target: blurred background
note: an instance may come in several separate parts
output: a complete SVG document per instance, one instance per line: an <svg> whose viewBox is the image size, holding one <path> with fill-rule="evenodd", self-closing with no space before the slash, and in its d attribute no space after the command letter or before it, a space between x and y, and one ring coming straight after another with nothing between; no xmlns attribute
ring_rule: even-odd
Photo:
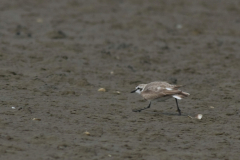
<svg viewBox="0 0 240 160"><path fill-rule="evenodd" d="M238 159L239 141L239 113L240 101L238 97L240 85L239 63L240 57L240 2L232 0L228 1L204 0L195 1L187 0L152 0L148 1L140 0L124 1L98 0L94 1L74 0L10 0L0 0L0 35L1 39L0 56L0 84L1 90L0 109L0 151L2 159L70 159L201 159ZM148 103L144 101L138 96L129 92L139 84L154 81L166 81L170 83L184 85L183 91L190 93L190 97L179 102L183 115L178 117L174 100L169 100L163 103L154 103L150 109L140 113L132 112L132 109L145 107ZM201 113L204 117L200 120L189 118Z"/></svg>

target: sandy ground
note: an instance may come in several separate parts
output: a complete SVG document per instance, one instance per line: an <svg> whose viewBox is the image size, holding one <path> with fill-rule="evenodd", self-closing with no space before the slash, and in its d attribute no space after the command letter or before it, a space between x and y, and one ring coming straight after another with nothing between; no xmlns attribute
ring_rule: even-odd
<svg viewBox="0 0 240 160"><path fill-rule="evenodd" d="M41 159L114 159L118 160L127 159L146 160L167 159L171 160L178 159L219 159L230 160L239 159L240 141L240 116L239 112L240 102L239 98L240 80L240 16L240 3L234 0L224 1L210 0L206 1L178 0L145 1L145 0L120 1L104 0L89 1L61 0L0 0L0 35L1 39L0 56L0 85L1 89L0 108L0 159L20 159L24 160ZM131 111L136 108L143 108L149 104L138 95L129 93L140 83L147 83L158 80L185 85L182 90L189 92L191 96L179 102L183 115L178 117L174 98L162 103L153 102L151 109L137 113ZM204 114L201 120L188 118L198 114ZM97 92L100 87L106 88L107 92ZM86 130L90 135L85 134Z"/></svg>

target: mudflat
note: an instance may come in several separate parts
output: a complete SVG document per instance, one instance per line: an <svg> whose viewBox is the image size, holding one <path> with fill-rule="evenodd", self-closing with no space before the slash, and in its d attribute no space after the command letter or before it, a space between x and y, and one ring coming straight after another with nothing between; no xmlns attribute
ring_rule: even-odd
<svg viewBox="0 0 240 160"><path fill-rule="evenodd" d="M240 2L232 0L227 1L201 0L197 1L187 0L170 0L150 1L140 0L126 1L98 0L94 1L56 0L49 1L45 0L0 0L0 35L1 39L0 56L0 116L0 159L72 159L135 159L139 160L174 159L182 159L186 160L195 159L239 159L240 139L239 131L240 127L239 118L240 61L240 16ZM179 101L179 106L182 111L182 116L178 116L175 100L171 98L165 102L153 102L151 108L140 113L132 112L133 109L145 107L149 104L138 95L129 93L139 84L153 81L166 81L173 84L185 85L182 90L192 94L187 98ZM198 113L203 115L201 120L194 118ZM103 87L102 92L97 90Z"/></svg>

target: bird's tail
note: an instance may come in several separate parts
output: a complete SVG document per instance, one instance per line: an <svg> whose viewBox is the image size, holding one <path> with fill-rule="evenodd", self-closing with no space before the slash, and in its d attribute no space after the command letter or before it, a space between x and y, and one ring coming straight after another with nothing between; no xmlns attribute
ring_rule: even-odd
<svg viewBox="0 0 240 160"><path fill-rule="evenodd" d="M181 92L181 96L182 95L186 97L188 97L190 94L186 92Z"/></svg>
<svg viewBox="0 0 240 160"><path fill-rule="evenodd" d="M179 99L179 100L189 96L190 94L186 92L182 92L180 93L172 96L175 97L173 98Z"/></svg>

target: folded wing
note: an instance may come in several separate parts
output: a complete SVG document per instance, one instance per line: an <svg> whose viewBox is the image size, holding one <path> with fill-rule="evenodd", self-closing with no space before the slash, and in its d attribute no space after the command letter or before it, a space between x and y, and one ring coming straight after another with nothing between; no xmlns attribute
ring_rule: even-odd
<svg viewBox="0 0 240 160"><path fill-rule="evenodd" d="M140 94L142 95L144 99L146 99L150 100L159 98L171 96L180 94L183 92L180 90L174 90L176 89L169 90L165 88L160 89L152 88L154 87L149 87L149 88L145 90Z"/></svg>

